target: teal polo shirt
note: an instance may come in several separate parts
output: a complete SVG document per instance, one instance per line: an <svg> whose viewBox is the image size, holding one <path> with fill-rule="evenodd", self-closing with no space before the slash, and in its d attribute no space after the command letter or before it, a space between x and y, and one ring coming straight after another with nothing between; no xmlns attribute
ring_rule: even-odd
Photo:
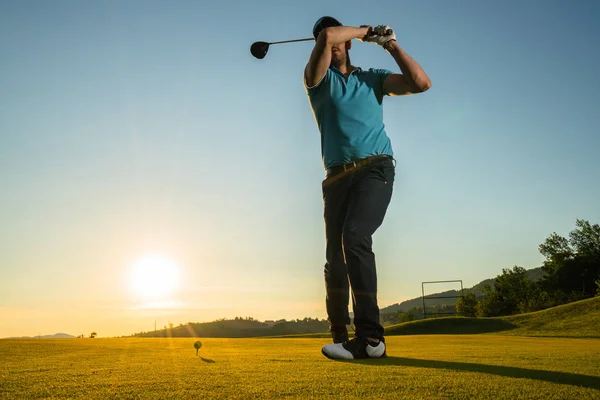
<svg viewBox="0 0 600 400"><path fill-rule="evenodd" d="M391 141L387 135L383 121L383 98L385 94L383 88L384 81L393 72L385 69L373 69L363 70L359 68L354 71L347 77L336 67L330 66L326 74L318 84L313 87L308 87L305 80L305 88L321 137L321 150L324 166L326 168L375 155L388 155L393 156Z"/></svg>

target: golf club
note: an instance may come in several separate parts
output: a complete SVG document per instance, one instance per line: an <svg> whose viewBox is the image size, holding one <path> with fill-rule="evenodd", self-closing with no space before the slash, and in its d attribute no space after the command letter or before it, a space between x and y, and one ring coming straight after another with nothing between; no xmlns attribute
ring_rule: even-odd
<svg viewBox="0 0 600 400"><path fill-rule="evenodd" d="M255 58L259 59L263 59L266 55L268 51L270 45L285 43L297 42L308 41L314 41L314 38L307 38L301 39L282 41L274 42L268 42L258 41L252 44L250 49L251 53Z"/></svg>
<svg viewBox="0 0 600 400"><path fill-rule="evenodd" d="M314 38L303 38L305 39L285 40L287 41L270 42L258 41L253 43L250 48L251 53L255 58L259 59L263 59L266 55L269 49L270 45L286 43L298 42L309 41L314 41ZM393 30L388 30L385 34L391 34Z"/></svg>

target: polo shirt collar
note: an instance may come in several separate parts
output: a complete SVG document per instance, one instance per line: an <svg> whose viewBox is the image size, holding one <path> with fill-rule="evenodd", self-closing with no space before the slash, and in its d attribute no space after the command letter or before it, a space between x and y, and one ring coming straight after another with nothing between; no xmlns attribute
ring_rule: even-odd
<svg viewBox="0 0 600 400"><path fill-rule="evenodd" d="M363 71L361 67L356 67L356 69L351 72L350 75L355 74L353 73L358 73ZM329 67L341 75L344 75L338 68L332 65Z"/></svg>

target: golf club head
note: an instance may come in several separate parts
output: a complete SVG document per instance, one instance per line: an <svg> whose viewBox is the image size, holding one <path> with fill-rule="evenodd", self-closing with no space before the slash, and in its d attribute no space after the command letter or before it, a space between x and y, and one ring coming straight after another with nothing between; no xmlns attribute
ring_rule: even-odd
<svg viewBox="0 0 600 400"><path fill-rule="evenodd" d="M268 51L269 47L269 43L260 41L259 41L252 44L250 49L251 53L255 58L259 59L263 59L266 55Z"/></svg>

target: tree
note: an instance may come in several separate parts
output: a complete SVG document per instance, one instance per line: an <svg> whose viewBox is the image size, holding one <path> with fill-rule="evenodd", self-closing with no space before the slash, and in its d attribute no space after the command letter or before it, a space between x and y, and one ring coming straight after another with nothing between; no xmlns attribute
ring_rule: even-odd
<svg viewBox="0 0 600 400"><path fill-rule="evenodd" d="M412 321L416 318L414 310L410 310L404 313L401 309L387 313L386 313L381 316L383 324L390 325L395 324Z"/></svg>
<svg viewBox="0 0 600 400"><path fill-rule="evenodd" d="M539 252L549 260L554 259L565 259L569 258L573 256L573 251L567 239L559 235L554 231L545 241L544 243L539 246Z"/></svg>
<svg viewBox="0 0 600 400"><path fill-rule="evenodd" d="M600 225L596 224L592 225L587 221L583 220L577 220L576 225L578 229L571 231L569 235L571 245L575 250L578 256L590 256L596 258L600 256Z"/></svg>
<svg viewBox="0 0 600 400"><path fill-rule="evenodd" d="M483 290L484 297L477 306L477 315L487 317L501 316L534 311L549 307L549 302L547 293L527 277L526 270L519 266L515 266L512 270L508 269L503 269L503 273L495 278L494 286L486 285Z"/></svg>
<svg viewBox="0 0 600 400"><path fill-rule="evenodd" d="M414 311L412 310L410 310L406 312L401 315L399 323L400 322L409 322L415 320L416 317Z"/></svg>
<svg viewBox="0 0 600 400"><path fill-rule="evenodd" d="M591 224L587 221L579 219L576 222L576 228L569 233L569 240L555 233L551 234L539 248L540 253L546 257L543 268L545 275L541 283L543 289L550 294L555 303L559 304L581 298L589 297L594 294L595 279L600 273L600 224Z"/></svg>
<svg viewBox="0 0 600 400"><path fill-rule="evenodd" d="M552 306L553 303L548 293L541 288L540 285L532 282L527 297L520 302L518 306L519 308L519 313L523 313L532 312L544 309Z"/></svg>
<svg viewBox="0 0 600 400"><path fill-rule="evenodd" d="M600 296L600 274L598 278L595 282L596 286L596 296Z"/></svg>
<svg viewBox="0 0 600 400"><path fill-rule="evenodd" d="M492 317L504 315L504 311L502 299L498 292L488 284L484 284L483 293L484 297L478 302L477 307L477 315L483 317Z"/></svg>
<svg viewBox="0 0 600 400"><path fill-rule="evenodd" d="M520 304L527 301L532 290L532 282L527 278L525 269L519 266L515 266L513 270L503 269L503 273L497 277L494 284L494 288L497 292L502 302L502 315L510 315L518 312Z"/></svg>
<svg viewBox="0 0 600 400"><path fill-rule="evenodd" d="M469 317L475 317L477 314L477 305L478 301L475 295L471 290L467 290L464 296L460 297L456 304L456 310L459 315Z"/></svg>
<svg viewBox="0 0 600 400"><path fill-rule="evenodd" d="M97 334L96 332L92 332L90 335L90 338L94 338L98 335Z"/></svg>

